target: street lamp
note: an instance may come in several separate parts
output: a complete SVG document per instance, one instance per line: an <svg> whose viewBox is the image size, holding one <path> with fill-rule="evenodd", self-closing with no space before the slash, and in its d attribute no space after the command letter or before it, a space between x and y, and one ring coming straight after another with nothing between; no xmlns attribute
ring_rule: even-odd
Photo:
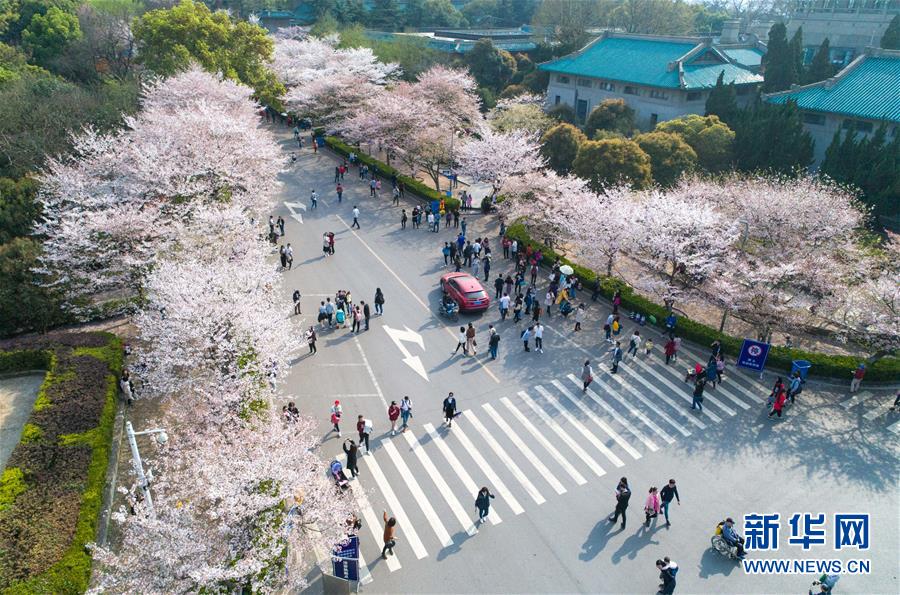
<svg viewBox="0 0 900 595"><path fill-rule="evenodd" d="M145 474L137 444L136 437L142 435L155 435L157 441L160 445L164 445L168 440L167 432L163 429L153 429L139 432L135 432L130 421L126 421L125 427L132 454L132 465L138 477L139 485L142 491L150 518L155 518L155 511L153 505L150 489L150 482L152 478L152 471L149 471Z"/></svg>

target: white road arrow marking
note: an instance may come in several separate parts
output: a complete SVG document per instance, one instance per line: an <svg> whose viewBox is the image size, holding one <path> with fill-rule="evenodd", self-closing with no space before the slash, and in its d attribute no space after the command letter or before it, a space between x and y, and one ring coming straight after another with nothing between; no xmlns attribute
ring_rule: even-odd
<svg viewBox="0 0 900 595"><path fill-rule="evenodd" d="M284 204L289 210L291 214L290 216L297 221L302 224L303 222L302 216L296 210L306 211L307 209L306 205L302 203L296 202L291 202L285 201Z"/></svg>
<svg viewBox="0 0 900 595"><path fill-rule="evenodd" d="M411 355L403 343L410 342L417 344L425 352L424 340L421 335L405 326L403 330L391 328L387 326L381 327L386 331L391 339L405 357L402 361L411 368L425 380L429 380L423 364L419 357Z"/></svg>

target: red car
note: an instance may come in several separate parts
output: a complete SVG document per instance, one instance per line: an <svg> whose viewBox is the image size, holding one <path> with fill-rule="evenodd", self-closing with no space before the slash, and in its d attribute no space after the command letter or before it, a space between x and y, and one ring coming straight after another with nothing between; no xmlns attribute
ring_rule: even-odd
<svg viewBox="0 0 900 595"><path fill-rule="evenodd" d="M451 272L443 275L440 280L441 289L448 293L453 300L458 304L461 310L477 311L489 308L491 299L479 280L468 273L460 272Z"/></svg>

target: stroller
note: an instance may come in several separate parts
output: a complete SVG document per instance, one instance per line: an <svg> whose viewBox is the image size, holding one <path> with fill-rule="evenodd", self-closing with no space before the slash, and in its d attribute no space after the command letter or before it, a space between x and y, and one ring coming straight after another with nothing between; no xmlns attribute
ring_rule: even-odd
<svg viewBox="0 0 900 595"><path fill-rule="evenodd" d="M342 464L339 461L335 460L330 465L330 472L335 481L336 485L343 490L349 489L349 482L343 470Z"/></svg>

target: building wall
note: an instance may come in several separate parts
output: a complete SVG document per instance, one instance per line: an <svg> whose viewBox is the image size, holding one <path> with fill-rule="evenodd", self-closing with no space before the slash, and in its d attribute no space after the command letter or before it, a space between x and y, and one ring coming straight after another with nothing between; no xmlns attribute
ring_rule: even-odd
<svg viewBox="0 0 900 595"><path fill-rule="evenodd" d="M786 23L789 38L802 26L804 47L817 48L828 37L831 48L845 48L854 52L847 61L862 53L865 47L878 47L882 36L894 15L900 13L900 3L895 0L882 2L878 8L868 7L861 0L832 0L826 3L821 0L800 5Z"/></svg>
<svg viewBox="0 0 900 595"><path fill-rule="evenodd" d="M837 114L824 114L816 112L802 112L801 116L804 123L804 127L810 134L814 142L814 161L813 168L817 169L825 158L825 153L833 140L835 133L839 130L856 130L857 139L870 136L877 130L881 123L877 121L856 119ZM888 135L895 135L900 133L900 123L888 127Z"/></svg>
<svg viewBox="0 0 900 595"><path fill-rule="evenodd" d="M688 92L681 89L666 89L649 87L627 83L551 73L547 91L548 109L559 103L564 103L574 107L582 125L589 113L605 99L623 99L628 106L635 110L637 126L642 130L650 130L657 123L689 114L703 115L709 90L693 91ZM745 86L746 91L738 97L738 104L743 106L750 102L754 96L753 89Z"/></svg>

